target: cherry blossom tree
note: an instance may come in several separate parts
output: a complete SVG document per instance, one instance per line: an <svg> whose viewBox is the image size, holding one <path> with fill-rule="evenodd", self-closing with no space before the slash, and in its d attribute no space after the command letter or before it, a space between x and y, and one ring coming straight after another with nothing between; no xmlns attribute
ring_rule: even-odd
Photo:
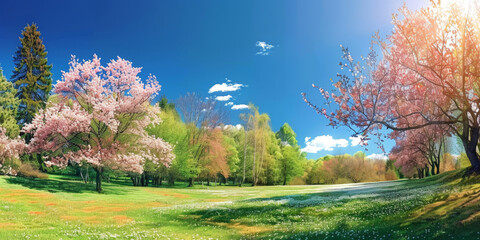
<svg viewBox="0 0 480 240"><path fill-rule="evenodd" d="M373 134L380 138L380 145L385 135L382 126L398 132L423 128L428 126L443 125L452 133L459 136L472 166L469 172L480 172L480 164L477 149L480 133L480 103L478 81L480 74L480 36L478 8L467 10L453 2L448 4L432 1L431 6L413 12L405 6L399 10L400 14L393 17L394 30L386 40L382 40L378 34L374 37L372 51L360 62L355 62L347 48L343 48L343 61L339 64L344 71L338 74L338 81L334 82L335 91L329 92L315 85L312 86L319 90L329 107L319 107L309 101L305 93L302 93L305 101L320 114L328 118L332 126L348 126L355 134L367 139L368 134ZM374 49L375 45L381 49L383 59L378 60Z"/></svg>
<svg viewBox="0 0 480 240"><path fill-rule="evenodd" d="M404 174L416 169L418 173L419 178L426 176L438 174L440 171L440 164L445 152L445 139L448 135L448 132L440 126L432 125L428 127L402 132L395 132L395 137L396 145L391 151L389 158L397 161L395 163L397 167L401 167Z"/></svg>
<svg viewBox="0 0 480 240"><path fill-rule="evenodd" d="M117 169L130 172L142 173L144 163L147 159L159 164L169 165L174 157L171 146L162 139L147 135L145 129L148 125L160 123L159 108L151 106L150 102L161 88L154 76L149 76L144 85L138 75L142 69L133 67L131 62L120 58L110 61L106 66L102 66L98 57L94 55L93 59L81 62L72 56L69 72L63 72L62 80L58 81L54 89L57 101L49 103L45 110L40 110L31 123L24 126L23 131L34 135L29 145L29 152L48 152L50 157L46 164L64 167L71 161L81 165L88 164L96 170L96 190L102 192L102 174L106 168Z"/></svg>
<svg viewBox="0 0 480 240"><path fill-rule="evenodd" d="M13 139L8 137L7 135L7 131L4 127L0 127L0 169L4 165L6 160L14 158L19 158L19 157L24 151L26 146L24 142L24 140L19 137Z"/></svg>

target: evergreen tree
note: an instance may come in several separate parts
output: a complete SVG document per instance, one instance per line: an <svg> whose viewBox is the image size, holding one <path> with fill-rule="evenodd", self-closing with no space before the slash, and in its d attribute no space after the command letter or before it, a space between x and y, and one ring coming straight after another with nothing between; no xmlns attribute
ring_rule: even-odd
<svg viewBox="0 0 480 240"><path fill-rule="evenodd" d="M6 78L3 76L3 72L0 67L0 126L6 129L6 135L12 138L18 136L19 132L19 128L16 122L15 116L16 116L17 109L19 105L19 99L15 98L16 90L13 88L12 83L8 82Z"/></svg>
<svg viewBox="0 0 480 240"><path fill-rule="evenodd" d="M20 38L21 45L15 53L14 58L14 62L15 68L11 80L15 89L17 90L16 97L20 99L20 102L16 118L19 125L22 126L27 123L31 122L38 109L44 108L52 87L51 88L52 78L51 69L52 65L47 65L47 52L43 43L36 25L32 24L26 26Z"/></svg>

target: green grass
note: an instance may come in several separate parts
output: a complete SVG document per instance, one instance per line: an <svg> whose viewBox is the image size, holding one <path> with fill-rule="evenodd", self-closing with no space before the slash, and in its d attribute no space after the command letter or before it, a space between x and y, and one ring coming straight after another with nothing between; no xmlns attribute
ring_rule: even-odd
<svg viewBox="0 0 480 240"><path fill-rule="evenodd" d="M102 195L94 192L94 185L80 183L78 179L66 176L50 175L48 179L29 179L9 177L0 177L0 239L210 239L248 239L255 238L278 239L284 238L301 239L480 239L480 177L462 178L463 171L454 171L421 180L405 180L389 182L322 186L278 186L242 187L224 186L187 188L181 183L174 188L132 187L121 181L104 184L105 191Z"/></svg>

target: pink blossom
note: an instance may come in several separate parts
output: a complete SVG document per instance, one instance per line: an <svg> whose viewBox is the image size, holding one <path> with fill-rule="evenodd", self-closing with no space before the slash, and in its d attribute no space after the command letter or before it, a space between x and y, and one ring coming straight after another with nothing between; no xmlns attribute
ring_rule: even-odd
<svg viewBox="0 0 480 240"><path fill-rule="evenodd" d="M154 162L168 166L174 157L171 145L161 139L149 136L144 129L150 124L157 124L161 121L158 116L159 108L151 106L150 102L161 89L155 77L149 76L145 84L138 76L142 68L134 68L130 62L120 58L110 61L105 68L100 64L100 59L95 54L92 60L80 62L72 56L69 72L63 72L62 80L56 84L54 92L63 97L60 102L51 104L44 110L40 110L31 123L24 126L23 131L35 135L29 145L29 152L38 152L47 151L52 153L50 159L46 164L65 167L70 160L81 165L88 164L99 169L105 167L140 173L143 172L143 164L148 158Z"/></svg>
<svg viewBox="0 0 480 240"><path fill-rule="evenodd" d="M19 137L14 139L10 139L6 134L6 130L2 127L0 127L0 167L3 164L5 159L16 158L17 158L23 153L26 146L23 140Z"/></svg>

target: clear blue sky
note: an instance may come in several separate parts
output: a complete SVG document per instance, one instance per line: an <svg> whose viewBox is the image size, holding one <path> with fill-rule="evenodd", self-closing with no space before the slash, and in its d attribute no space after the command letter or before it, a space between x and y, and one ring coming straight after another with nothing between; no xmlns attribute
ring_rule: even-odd
<svg viewBox="0 0 480 240"><path fill-rule="evenodd" d="M351 134L347 129L333 129L327 126L327 121L318 115L303 102L300 93L307 92L311 97L317 93L310 87L312 83L330 89L330 78L335 78L341 53L338 45L348 46L356 58L367 53L371 35L378 30L384 36L392 31L391 18L404 1L369 0L365 1L228 1L54 1L46 2L21 0L2 3L0 10L0 63L8 79L13 69L12 56L19 44L18 38L26 25L33 22L38 25L48 52L49 63L53 64L53 82L61 78L61 70L68 71L68 62L72 54L81 59L89 59L95 53L105 61L119 56L133 62L134 66L143 67L142 76L146 76L150 73L157 76L162 86L161 94L173 100L188 92L197 92L207 97L231 95L234 105L253 103L272 117L272 128L276 131L286 121L292 126L302 147L306 145L304 140L307 136L313 139L318 136L316 148L333 143L329 135L341 145L347 141L348 147L335 146L329 151L321 150L316 153L309 153L309 158L315 158L328 154L353 153L363 149L358 146L352 147L349 138ZM246 84L237 91L208 93L213 84ZM407 6L414 9L427 4L426 0L418 1L406 1ZM231 124L238 123L238 114L246 110L231 110ZM264 51L255 44L259 41L274 46ZM382 153L375 146L371 145L367 154ZM386 146L387 151L393 146L390 141Z"/></svg>

